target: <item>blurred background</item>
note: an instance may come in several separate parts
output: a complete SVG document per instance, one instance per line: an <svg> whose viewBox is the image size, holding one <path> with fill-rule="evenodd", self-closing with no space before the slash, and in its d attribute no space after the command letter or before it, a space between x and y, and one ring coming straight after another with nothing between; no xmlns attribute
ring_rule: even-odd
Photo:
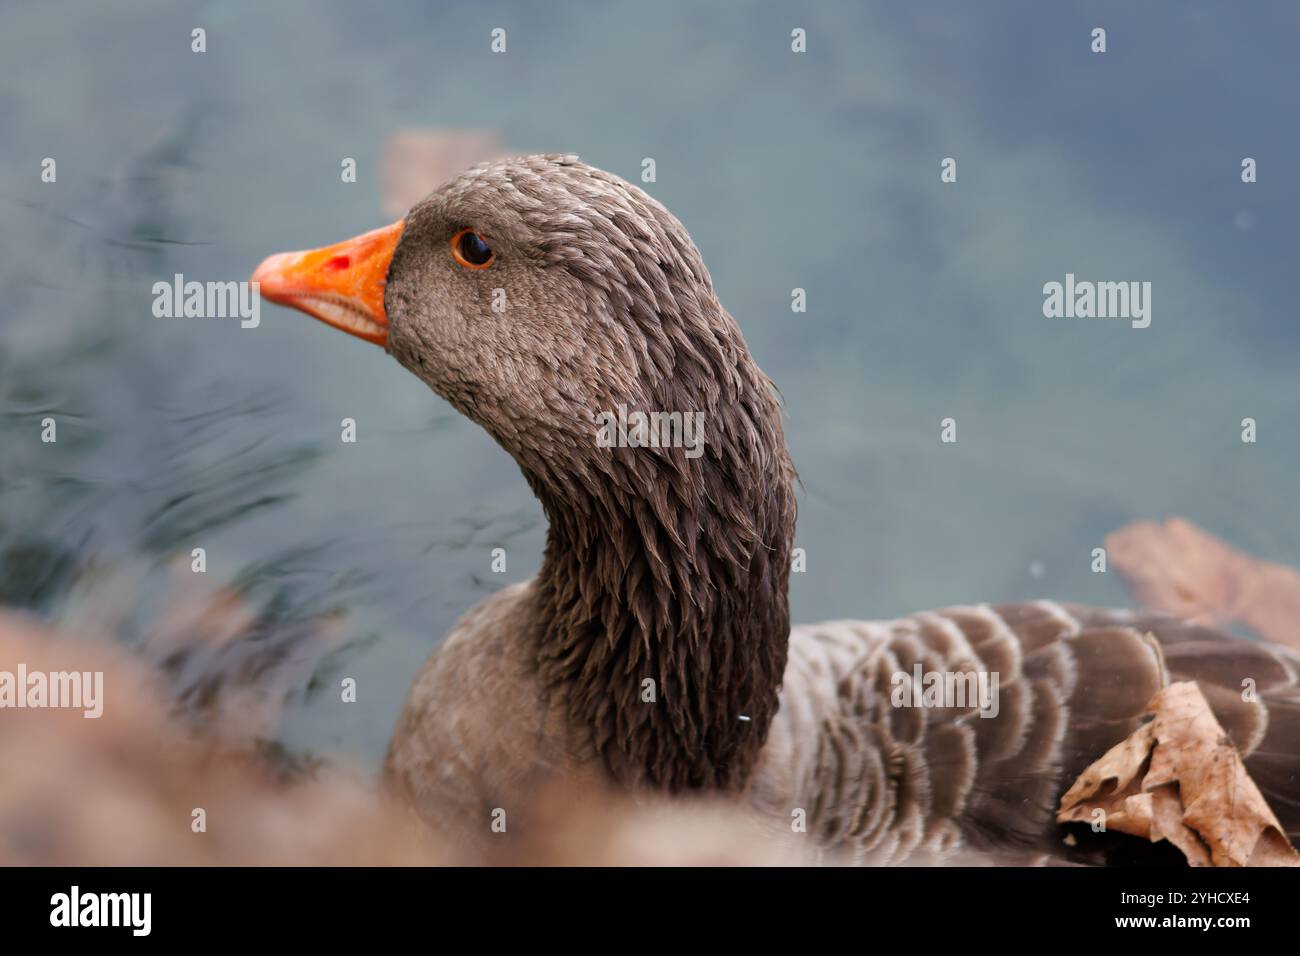
<svg viewBox="0 0 1300 956"><path fill-rule="evenodd" d="M684 221L703 253L720 295L786 400L786 432L802 478L798 540L808 567L792 581L794 619L889 616L945 604L1044 597L1123 605L1130 601L1116 574L1091 574L1091 550L1125 522L1182 514L1243 550L1290 565L1300 560L1300 328L1296 320L1299 8L1290 2L1066 3L690 3L159 3L5 5L0 55L0 603L130 647L157 664L184 708L243 721L241 732L295 764L332 760L375 770L412 675L457 617L485 595L536 570L546 530L540 510L508 456L382 352L268 303L255 330L231 320L157 319L151 312L156 280L242 281L268 253L327 244L388 222L378 174L389 138L410 128L492 134L512 152L569 151L640 184ZM1042 285L1070 272L1082 279L1152 282L1153 324L1044 318ZM940 419L958 420L958 444L939 443ZM357 704L339 702L341 678L358 679ZM508 574L490 573L492 548L507 549ZM958 160L957 184L939 182L944 157ZM358 443L339 442L342 418L358 422ZM190 573L192 548L206 549L207 575ZM1258 184L1240 182L1245 156L1258 160ZM1258 443L1241 443L1240 421L1258 420ZM1107 29L1108 53L1089 52L1095 26ZM45 416L58 420L57 444L39 441ZM490 30L507 30L507 53L490 53ZM807 30L807 54L790 53L793 28ZM40 181L42 158L57 159L57 183ZM339 181L344 157L357 160L357 183ZM792 288L806 289L808 312L791 312ZM644 157L656 160L657 182L640 183ZM193 28L206 29L206 53L191 52Z"/></svg>

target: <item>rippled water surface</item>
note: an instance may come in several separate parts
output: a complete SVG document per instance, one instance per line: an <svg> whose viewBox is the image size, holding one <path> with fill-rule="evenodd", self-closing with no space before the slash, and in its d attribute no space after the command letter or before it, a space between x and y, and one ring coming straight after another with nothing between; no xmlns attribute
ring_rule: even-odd
<svg viewBox="0 0 1300 956"><path fill-rule="evenodd" d="M1089 572L1090 549L1128 520L1183 515L1259 556L1300 564L1300 337L1294 300L1300 143L1295 4L1092 4L1086 14L1061 3L738 4L707 12L699 4L155 3L11 5L0 40L0 602L146 644L186 577L192 547L206 548L209 580L231 587L253 622L244 641L212 652L234 667L289 670L296 692L278 732L290 749L377 763L411 674L459 614L484 595L535 570L545 531L541 513L508 456L384 354L296 314L267 305L257 330L231 320L155 319L151 307L155 280L242 280L266 253L328 243L384 223L375 172L384 138L403 126L495 130L516 151L569 151L633 180L654 156L659 181L646 187L682 218L702 250L720 294L788 404L787 433L803 480L798 541L809 561L792 586L797 619L889 615L946 603L1039 597L1127 603L1120 580ZM1066 277L1152 282L1153 325L1043 318L1042 285ZM205 658L165 661L192 699L203 699ZM343 675L359 678L359 704L341 707L332 688ZM1090 54L1087 31L1106 25L1110 52ZM488 53L489 30L507 28L508 53ZM958 420L958 444L939 444L939 420ZM1241 157L1258 159L1259 183L1240 183ZM491 548L509 552L508 574L490 574ZM359 443L339 442L341 418L357 419ZM339 182L343 156L358 159L359 182ZM942 158L958 159L958 183L939 183ZM40 419L57 418L58 443L40 443ZM794 26L808 30L808 54L789 53ZM1239 422L1258 419L1259 442L1242 445ZM192 27L207 29L208 53L190 52ZM808 313L791 313L791 288L807 289ZM45 156L57 158L57 184L39 181Z"/></svg>

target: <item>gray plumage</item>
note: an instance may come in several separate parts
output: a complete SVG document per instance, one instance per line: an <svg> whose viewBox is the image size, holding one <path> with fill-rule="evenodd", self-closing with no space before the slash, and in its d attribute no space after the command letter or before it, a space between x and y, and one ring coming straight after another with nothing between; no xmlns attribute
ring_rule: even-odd
<svg viewBox="0 0 1300 956"><path fill-rule="evenodd" d="M870 863L940 859L965 847L1015 860L1061 857L1098 861L1117 851L1108 837L1066 845L1052 819L1057 800L1080 770L1131 731L1153 692L1169 679L1197 678L1286 829L1300 831L1300 658L1281 648L1250 643L1170 619L1039 603L947 609L890 622L841 622L790 629L786 594L795 521L794 477L771 384L753 361L685 229L663 206L624 180L565 156L532 156L480 165L445 185L411 211L389 270L385 299L390 353L465 415L482 425L518 463L551 522L545 556L538 578L495 594L465 616L417 676L389 747L387 777L424 818L445 830L485 834L493 808L525 810L529 792L552 773L675 792L720 791L747 802L786 830L800 811L816 844ZM705 452L693 460L680 448L599 448L592 416L621 406L646 411L704 412ZM966 709L892 707L894 674L927 671L997 671L1000 683L999 715L987 719ZM453 262L447 243L463 227L484 235L497 256L489 268L469 271ZM1242 701L1242 679L1258 683L1258 701ZM1160 655L1142 636L1150 630L1164 649Z"/></svg>

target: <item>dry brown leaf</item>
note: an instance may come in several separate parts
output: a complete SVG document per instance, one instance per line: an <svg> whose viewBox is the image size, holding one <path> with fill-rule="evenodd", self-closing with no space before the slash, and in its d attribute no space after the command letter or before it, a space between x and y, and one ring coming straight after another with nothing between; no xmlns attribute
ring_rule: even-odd
<svg viewBox="0 0 1300 956"><path fill-rule="evenodd" d="M474 164L506 155L504 145L497 132L444 129L424 129L413 128L394 131L384 144L380 169L381 196L385 214L404 217L409 209L448 179Z"/></svg>
<svg viewBox="0 0 1300 956"><path fill-rule="evenodd" d="M1092 822L1097 809L1103 811L1106 828L1155 841L1166 840L1178 847L1193 866L1300 866L1300 860L1195 682L1179 682L1162 689L1147 706L1154 717L1086 769L1062 799L1057 822Z"/></svg>
<svg viewBox="0 0 1300 956"><path fill-rule="evenodd" d="M213 740L203 730L172 718L161 676L128 649L93 634L72 636L50 630L35 620L0 608L0 672L101 672L101 717L87 720L81 708L0 709L0 866L361 865L501 864L506 865L764 865L797 862L801 845L784 826L772 831L756 823L740 808L697 800L686 803L652 802L579 782L537 796L533 829L511 811L511 839L489 832L486 814L479 839L451 839L431 831L407 810L392 803L356 769L326 764L308 776L288 778L254 757ZM209 828L200 835L191 830L193 810L204 808Z"/></svg>
<svg viewBox="0 0 1300 956"><path fill-rule="evenodd" d="M120 645L93 635L71 636L49 630L35 620L0 609L0 672L100 673L100 717L88 720L80 708L29 708L0 710L0 820L0 866L426 864L444 860L442 843L379 797L355 769L322 767L311 777L286 779L252 756L226 748L171 717L165 685L156 672ZM202 807L211 827L200 836L191 830L193 809Z"/></svg>
<svg viewBox="0 0 1300 956"><path fill-rule="evenodd" d="M1107 556L1125 579L1141 604L1149 609L1169 612L1208 625L1226 626L1238 622L1269 639L1300 649L1300 571L1283 565L1266 562L1236 550L1183 518L1171 518L1162 525L1150 522L1132 523L1106 537Z"/></svg>

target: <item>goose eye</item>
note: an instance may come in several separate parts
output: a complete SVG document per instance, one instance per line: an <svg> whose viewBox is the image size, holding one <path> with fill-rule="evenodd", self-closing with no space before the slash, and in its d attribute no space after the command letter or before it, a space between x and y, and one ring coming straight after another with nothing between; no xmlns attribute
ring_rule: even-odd
<svg viewBox="0 0 1300 956"><path fill-rule="evenodd" d="M453 256L460 265L473 269L482 269L487 267L493 262L495 257L494 253L481 236L469 229L463 229L454 234L451 240L451 247Z"/></svg>

